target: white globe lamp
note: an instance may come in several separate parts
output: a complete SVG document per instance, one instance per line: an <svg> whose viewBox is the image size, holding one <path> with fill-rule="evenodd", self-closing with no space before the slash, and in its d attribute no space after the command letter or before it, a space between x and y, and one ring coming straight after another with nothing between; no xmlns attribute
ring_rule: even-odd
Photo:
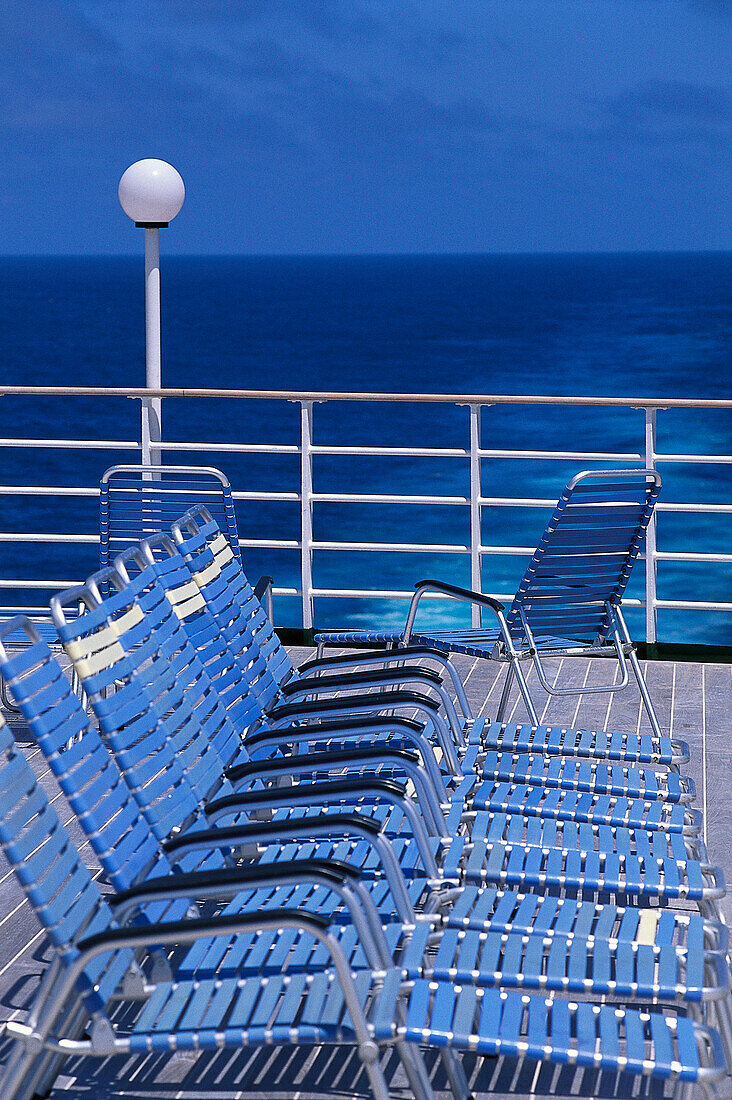
<svg viewBox="0 0 732 1100"><path fill-rule="evenodd" d="M180 211L185 197L185 186L182 178L176 169L165 161L154 159L144 159L134 163L125 171L120 181L118 192L120 202L125 212L139 227L150 228L166 227Z"/></svg>
<svg viewBox="0 0 732 1100"><path fill-rule="evenodd" d="M119 183L118 194L123 209L136 226L145 229L145 306L146 328L146 385L148 389L162 389L161 353L159 229L167 227L180 211L185 197L185 185L178 171L167 162L156 159L143 159L132 164L124 173ZM142 408L141 443L143 466L161 465L161 449L157 445L162 441L161 422L161 397L143 398Z"/></svg>

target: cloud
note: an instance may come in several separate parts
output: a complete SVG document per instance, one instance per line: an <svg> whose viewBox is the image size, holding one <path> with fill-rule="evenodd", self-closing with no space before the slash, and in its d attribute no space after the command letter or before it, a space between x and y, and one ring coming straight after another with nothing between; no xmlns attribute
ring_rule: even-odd
<svg viewBox="0 0 732 1100"><path fill-rule="evenodd" d="M732 118L732 94L724 87L713 85L700 85L678 80L656 80L641 83L604 100L604 106L611 115L622 118L650 119L662 116L701 122L726 122Z"/></svg>
<svg viewBox="0 0 732 1100"><path fill-rule="evenodd" d="M691 8L704 14L728 20L732 19L732 4L727 0L691 0Z"/></svg>

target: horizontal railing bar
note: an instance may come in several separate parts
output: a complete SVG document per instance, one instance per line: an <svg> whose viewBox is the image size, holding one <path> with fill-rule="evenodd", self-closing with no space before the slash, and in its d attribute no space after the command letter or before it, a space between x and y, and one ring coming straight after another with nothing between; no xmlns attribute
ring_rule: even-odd
<svg viewBox="0 0 732 1100"><path fill-rule="evenodd" d="M198 442L191 443L173 442L156 442L156 448L165 451L188 451L234 453L294 454L300 454L300 449L299 445L281 444L245 444Z"/></svg>
<svg viewBox="0 0 732 1100"><path fill-rule="evenodd" d="M368 551L410 553L429 553L468 554L471 548L464 544L421 544L374 542L345 542L324 540L311 543L314 550L353 552ZM0 532L0 543L75 544L98 545L100 540L97 534L52 534L33 532ZM656 556L659 560L721 564L732 562L732 554L725 554L659 551ZM239 538L239 545L244 548L273 549L300 549L300 540ZM479 552L484 556L517 556L530 558L534 551L534 547L526 546L480 545Z"/></svg>
<svg viewBox="0 0 732 1100"><path fill-rule="evenodd" d="M37 543L92 544L99 544L100 540L99 535L75 534L53 534L29 532L0 532L0 544L20 542Z"/></svg>
<svg viewBox="0 0 732 1100"><path fill-rule="evenodd" d="M656 607L661 609L706 610L732 612L732 602L683 601L667 600L656 599ZM630 601L623 600L624 605Z"/></svg>
<svg viewBox="0 0 732 1100"><path fill-rule="evenodd" d="M504 449L479 449L478 456L482 459L496 458L521 460L642 461L644 456L638 453L575 451L551 451ZM469 451L463 448L375 447L314 445L311 450L314 454L374 457L469 457ZM115 440L1 437L0 448L57 449L88 449L140 451L140 443L132 440ZM158 449L164 451L258 454L300 454L299 444L245 444L202 442L159 442ZM732 464L732 455L656 454L656 462Z"/></svg>
<svg viewBox="0 0 732 1100"><path fill-rule="evenodd" d="M312 593L314 598L376 598L412 599L414 590L375 590L353 589L321 589L313 588ZM732 611L732 603L701 601L686 601L656 600L656 606L661 609L676 609L726 611ZM627 598L623 600L623 607L644 607L646 602L637 599ZM511 603L514 595L495 593L486 593L507 605ZM438 593L425 593L425 598L440 600L450 600L449 596Z"/></svg>
<svg viewBox="0 0 732 1100"><path fill-rule="evenodd" d="M313 445L310 450L315 454L373 456L442 457L469 457L469 451L463 448L435 448L405 447L347 446Z"/></svg>
<svg viewBox="0 0 732 1100"><path fill-rule="evenodd" d="M0 448L10 447L17 448L68 449L141 450L140 442L127 440L68 439L50 438L46 439L34 438L20 438L2 437L0 441Z"/></svg>
<svg viewBox="0 0 732 1100"><path fill-rule="evenodd" d="M252 491L235 491L231 494L235 500L271 500L292 501L296 502L300 500L300 496L299 492L284 491L280 492Z"/></svg>
<svg viewBox="0 0 732 1100"><path fill-rule="evenodd" d="M426 544L359 542L313 541L311 545L313 550L359 551L400 552L409 553L470 553L470 547L464 544Z"/></svg>
<svg viewBox="0 0 732 1100"><path fill-rule="evenodd" d="M56 486L36 486L0 485L0 495L37 495L42 496L46 495L63 496L99 496L99 488Z"/></svg>
<svg viewBox="0 0 732 1100"><path fill-rule="evenodd" d="M723 563L732 562L732 554L697 553L691 552L668 552L656 551L656 558L660 560L714 563Z"/></svg>
<svg viewBox="0 0 732 1100"><path fill-rule="evenodd" d="M728 455L714 454L705 455L693 454L656 454L656 462L694 463L728 464L732 462L732 456Z"/></svg>
<svg viewBox="0 0 732 1100"><path fill-rule="evenodd" d="M300 540L279 540L257 539L245 539L239 538L239 547L248 548L279 549L300 549Z"/></svg>
<svg viewBox="0 0 732 1100"><path fill-rule="evenodd" d="M314 493L310 496L312 501L346 503L394 503L403 504L407 503L453 505L465 505L469 503L469 499L464 496L441 496L381 494L351 494L329 493Z"/></svg>
<svg viewBox="0 0 732 1100"><path fill-rule="evenodd" d="M602 461L642 461L644 456L639 453L601 452L583 451L549 451L506 449L489 449L479 448L478 453L478 458L489 458L565 460Z"/></svg>
<svg viewBox="0 0 732 1100"><path fill-rule="evenodd" d="M732 409L732 399L632 397L434 393L416 393L274 390L204 388L192 387L178 388L39 386L0 386L0 396L61 396L122 397L138 399L161 398L228 398L240 400L270 400L322 402L327 401L350 402L378 402L492 405L499 404L624 407L641 409L694 408Z"/></svg>
<svg viewBox="0 0 732 1100"><path fill-rule="evenodd" d="M448 496L372 494L316 493L311 495L313 501L341 503L408 503L457 506L470 504L466 496ZM40 486L0 485L0 495L36 496L80 496L93 497L99 495L99 488L56 486ZM685 503L660 503L656 505L656 511L707 514L732 514L732 505L712 503L697 504ZM547 498L520 498L480 497L480 505L509 508L524 507L550 508L557 504L555 500ZM234 491L233 496L235 500L264 500L296 502L300 500L299 492Z"/></svg>
<svg viewBox="0 0 732 1100"><path fill-rule="evenodd" d="M700 513L705 514L709 513L732 514L732 505L712 503L706 503L698 504L659 502L656 505L656 511L669 512Z"/></svg>
<svg viewBox="0 0 732 1100"><path fill-rule="evenodd" d="M364 598L396 598L411 599L414 594L414 589L410 590L331 589L312 588L312 594L314 598L345 598L349 597ZM425 598L444 601L451 600L450 596L440 593L431 593L425 593ZM493 598L509 603L513 597L507 596L494 595Z"/></svg>
<svg viewBox="0 0 732 1100"><path fill-rule="evenodd" d="M18 579L12 580L0 579L0 589L41 589L54 591L75 586L81 583L81 579L77 578L70 580L65 579L51 580L22 580Z"/></svg>

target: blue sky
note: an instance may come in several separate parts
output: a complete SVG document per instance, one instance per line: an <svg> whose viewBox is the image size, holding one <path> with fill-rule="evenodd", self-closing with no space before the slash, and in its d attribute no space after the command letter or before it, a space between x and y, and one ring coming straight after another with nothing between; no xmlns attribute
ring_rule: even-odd
<svg viewBox="0 0 732 1100"><path fill-rule="evenodd" d="M116 253L141 251L141 240L117 203L117 182L129 162L154 155L175 163L187 184L186 204L161 245L169 253L478 252L731 248L730 160L732 0L5 0L0 7L0 38L4 44L0 83L0 209L1 253Z"/></svg>

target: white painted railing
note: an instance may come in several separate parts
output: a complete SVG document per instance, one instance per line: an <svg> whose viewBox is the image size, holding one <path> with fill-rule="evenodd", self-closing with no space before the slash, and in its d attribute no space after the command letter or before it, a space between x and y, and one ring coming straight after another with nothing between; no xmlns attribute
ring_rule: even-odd
<svg viewBox="0 0 732 1100"><path fill-rule="evenodd" d="M389 599L412 596L410 591L314 587L312 564L314 550L455 554L469 556L472 588L480 589L482 559L489 555L530 556L534 546L483 545L481 533L482 508L552 508L555 498L483 496L480 470L485 459L520 459L534 462L573 461L579 469L588 463L635 463L652 469L668 463L731 465L732 455L658 453L656 426L659 412L666 409L716 409L731 413L732 401L714 400L537 396L359 393L346 392L196 389L161 389L58 387L0 387L0 396L55 397L59 402L76 397L136 399L143 404L153 397L183 399L192 402L217 398L235 401L276 400L300 404L300 429L298 443L223 443L216 441L162 441L160 451L190 454L191 465L201 461L200 454L300 455L300 491L247 491L233 484L235 501L288 501L299 504L300 527L297 539L257 539L241 537L241 547L300 550L300 588L275 588L275 592L297 595L301 600L303 629L310 630L314 626L313 602L323 598L360 598ZM645 435L635 452L508 449L481 446L481 410L492 405L551 406L589 406L645 410ZM376 402L468 406L469 424L465 447L427 447L332 445L316 445L313 425L318 405L330 402ZM312 536L314 507L321 502L384 504L426 504L469 509L470 544L319 541ZM389 457L410 457L416 464L430 458L461 459L469 463L470 495L375 493L331 492L316 492L313 480L313 459L316 455ZM645 556L645 600L625 600L629 606L646 604L646 641L656 642L656 613L662 608L709 612L732 612L732 603L657 598L657 569L661 562L731 563L732 555L723 548L711 553L658 551L655 517L648 532ZM0 448L21 448L119 451L133 457L141 454L141 440L108 440L48 439L0 437ZM97 486L74 487L37 485L0 485L0 497L13 497L16 515L23 510L19 498L34 496L92 497L98 494ZM0 533L0 544L47 543L98 543L97 533L73 534L24 531ZM81 581L80 577L21 580L6 576L0 578L0 589L54 590ZM660 501L657 511L732 515L732 503L674 502ZM510 599L510 593L489 593L501 599ZM388 486L388 466L385 462L384 482Z"/></svg>

